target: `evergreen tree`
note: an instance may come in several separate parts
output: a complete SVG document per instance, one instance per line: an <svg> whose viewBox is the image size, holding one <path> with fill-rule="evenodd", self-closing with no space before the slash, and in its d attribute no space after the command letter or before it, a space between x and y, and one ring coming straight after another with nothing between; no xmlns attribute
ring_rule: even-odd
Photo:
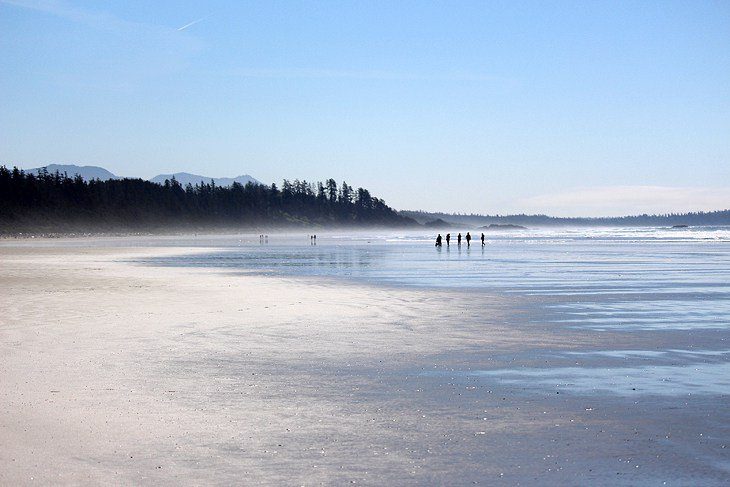
<svg viewBox="0 0 730 487"><path fill-rule="evenodd" d="M81 177L70 178L65 174L41 172L37 175L25 173L17 168L10 169L0 165L0 233L51 231L148 230L160 227L193 228L225 226L250 226L266 224L288 225L310 223L321 225L338 224L381 225L413 225L415 221L401 216L385 204L376 205L363 203L370 198L368 191L359 189L357 201L352 202L352 188L344 182L339 193L336 184L331 178L325 184L318 182L315 186L305 180L283 181L281 190L276 186L235 183L229 187L217 186L214 181L183 187L173 178L160 185L139 179L101 180L84 181Z"/></svg>

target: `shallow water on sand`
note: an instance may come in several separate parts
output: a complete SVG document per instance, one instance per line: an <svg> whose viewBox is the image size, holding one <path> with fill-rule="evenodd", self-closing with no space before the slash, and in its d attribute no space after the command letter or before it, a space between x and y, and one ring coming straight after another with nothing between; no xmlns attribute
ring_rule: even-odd
<svg viewBox="0 0 730 487"><path fill-rule="evenodd" d="M434 248L432 236L419 233L385 234L366 233L320 235L315 246L306 235L270 236L264 244L255 237L231 237L214 240L198 239L194 244L215 248L215 252L154 260L159 265L219 267L266 274L316 276L358 279L376 283L424 287L486 289L525 294L567 295L649 293L700 293L726 296L730 290L730 228L715 227L689 231L658 229L620 229L550 230L490 233L482 247L477 236L469 247L465 243Z"/></svg>
<svg viewBox="0 0 730 487"><path fill-rule="evenodd" d="M364 233L319 235L315 246L308 235L272 235L262 242L257 235L198 240L196 244L213 250L146 262L155 265L209 267L244 273L291 276L314 276L362 281L373 284L505 293L538 304L523 320L534 326L573 329L585 333L660 334L667 348L654 350L612 350L610 341L598 350L587 350L579 365L571 364L569 356L534 367L529 358L511 368L450 370L448 374L507 384L529 384L537 388L558 387L566 393L591 394L597 393L670 395L697 394L730 395L730 353L726 352L730 342L730 227L705 227L686 229L559 229L488 233L484 247L477 236L470 247L464 244L434 248L434 236L421 233Z"/></svg>
<svg viewBox="0 0 730 487"><path fill-rule="evenodd" d="M563 353L561 358L567 359L572 358L577 359L573 365L568 365L558 363L548 367L524 367L438 372L429 374L455 378L480 378L489 381L497 380L503 385L513 385L580 395L598 395L604 393L633 397L649 395L667 396L708 395L730 395L730 350L714 351L688 351L684 350L650 351L638 350L618 351Z"/></svg>

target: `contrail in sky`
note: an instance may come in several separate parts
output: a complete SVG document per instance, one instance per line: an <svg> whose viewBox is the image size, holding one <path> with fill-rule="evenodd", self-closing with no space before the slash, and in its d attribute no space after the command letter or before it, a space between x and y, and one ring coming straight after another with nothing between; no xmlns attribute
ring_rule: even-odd
<svg viewBox="0 0 730 487"><path fill-rule="evenodd" d="M210 17L213 14L209 14L199 19L193 21L178 28L177 31L182 31Z"/></svg>

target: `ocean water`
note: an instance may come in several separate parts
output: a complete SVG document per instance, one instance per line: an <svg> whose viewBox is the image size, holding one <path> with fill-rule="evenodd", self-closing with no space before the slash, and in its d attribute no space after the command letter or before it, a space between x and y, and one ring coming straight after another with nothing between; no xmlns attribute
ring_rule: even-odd
<svg viewBox="0 0 730 487"><path fill-rule="evenodd" d="M152 265L219 268L230 273L288 276L312 276L418 288L482 290L540 303L538 312L525 315L541 326L563 327L585 333L653 334L664 344L653 350L612 349L610 339L595 350L585 350L577 366L573 354L558 351L541 367L533 367L534 355L527 354L506 367L486 368L450 369L442 374L444 380L460 376L505 385L523 384L531 389L559 387L564 393L591 394L595 393L672 395L699 394L730 395L730 273L730 227L699 227L683 229L641 228L551 229L489 232L483 248L476 232L471 245L456 246L454 233L451 246L434 247L435 233L413 232L338 232L319 235L315 246L307 234L271 235L262 243L257 235L200 237L186 241L175 240L172 244L205 247L200 253L142 261Z"/></svg>
<svg viewBox="0 0 730 487"><path fill-rule="evenodd" d="M458 288L479 289L535 295L680 294L722 299L730 292L730 227L698 227L689 229L585 229L535 230L489 233L482 248L476 233L471 246L453 244L439 248L434 247L434 235L421 233L336 233L318 236L317 245L311 245L308 235L271 235L263 245L257 236L229 237L195 240L194 245L212 247L213 252L155 260L154 264L226 268L261 274L315 276L362 280L378 284L390 284L431 288Z"/></svg>

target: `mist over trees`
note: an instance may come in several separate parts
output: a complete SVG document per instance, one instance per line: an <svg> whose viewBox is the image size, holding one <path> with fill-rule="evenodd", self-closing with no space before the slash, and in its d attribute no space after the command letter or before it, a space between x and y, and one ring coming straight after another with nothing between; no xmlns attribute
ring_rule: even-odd
<svg viewBox="0 0 730 487"><path fill-rule="evenodd" d="M78 176L71 178L65 174L42 172L38 174L0 166L0 234L35 233L118 232L169 230L200 230L253 228L263 226L289 227L318 226L413 226L440 219L471 229L490 224L534 226L659 226L686 225L730 225L730 210L656 215L642 215L606 218L565 218L542 215L495 215L461 214L415 211L395 211L364 188L356 189L344 182L339 185L332 179L315 183L302 180L284 180L280 188L276 185L246 184L235 183L229 187L213 184L182 185L173 178L160 184L138 179L85 180Z"/></svg>
<svg viewBox="0 0 730 487"><path fill-rule="evenodd" d="M653 226L698 225L707 226L718 225L730 225L730 210L706 212L672 213L653 215L644 214L640 215L616 217L555 217L544 215L528 215L524 214L512 215L489 215L448 213L405 210L398 212L402 215L413 219L420 223L425 223L440 219L449 222L474 228L491 224L504 225L515 225L539 227L552 226Z"/></svg>
<svg viewBox="0 0 730 487"><path fill-rule="evenodd" d="M314 184L298 180L284 180L282 186L235 183L229 187L206 184L181 186L174 178L159 184L139 179L95 180L85 181L79 176L71 178L65 174L42 172L35 174L0 166L0 233L37 232L142 231L161 229L187 229L240 228L262 226L333 226L337 225L364 226L404 226L417 224L409 218L402 216L364 188L355 189L344 181L340 186L332 179Z"/></svg>

